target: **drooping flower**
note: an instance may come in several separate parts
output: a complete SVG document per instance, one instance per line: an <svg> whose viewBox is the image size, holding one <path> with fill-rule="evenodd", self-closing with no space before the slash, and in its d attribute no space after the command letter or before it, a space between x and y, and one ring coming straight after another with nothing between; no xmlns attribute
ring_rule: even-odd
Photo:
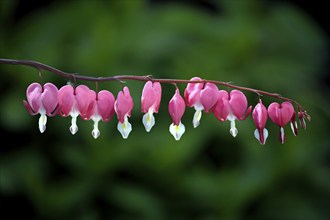
<svg viewBox="0 0 330 220"><path fill-rule="evenodd" d="M231 125L230 132L233 137L237 137L238 131L235 125L235 120L245 120L250 113L252 109L252 105L248 107L247 99L245 95L241 91L237 90L232 90L229 95L228 92L224 90L220 90L218 100L216 104L212 109L213 112L217 119L221 121L229 120Z"/></svg>
<svg viewBox="0 0 330 220"><path fill-rule="evenodd" d="M193 119L193 126L195 129L198 125L199 126L202 115L202 111L209 112L213 107L216 103L218 99L218 89L216 85L212 83L206 83L204 86L204 83L188 83L184 93L185 101L188 107L194 107L195 111ZM190 81L199 81L202 79L198 77L193 77Z"/></svg>
<svg viewBox="0 0 330 220"><path fill-rule="evenodd" d="M289 123L294 113L294 109L291 103L287 101L284 102L280 104L276 102L271 103L269 107L268 108L268 114L270 118L274 123L280 127L280 133L279 138L281 143L283 144L285 140L284 126Z"/></svg>
<svg viewBox="0 0 330 220"><path fill-rule="evenodd" d="M94 122L94 128L92 132L92 135L95 139L99 137L100 133L99 129L98 128L98 123L100 120L105 121L109 121L112 117L113 116L115 111L114 109L114 105L115 99L112 93L106 90L102 90L97 94L92 111L90 112L91 116L87 116L90 117Z"/></svg>
<svg viewBox="0 0 330 220"><path fill-rule="evenodd" d="M252 113L253 121L256 127L256 129L254 132L254 136L255 136L258 141L259 139L260 144L264 145L268 136L268 130L265 128L268 116L266 107L265 107L260 99L258 104L254 108Z"/></svg>
<svg viewBox="0 0 330 220"><path fill-rule="evenodd" d="M46 129L47 117L48 116L53 116L57 114L58 112L58 89L55 85L51 83L47 83L43 86L42 86L38 83L32 83L27 89L26 93L27 99L27 101L24 100L23 102L26 108L31 115L35 115L39 113L40 114L39 123L39 129L42 134Z"/></svg>
<svg viewBox="0 0 330 220"><path fill-rule="evenodd" d="M160 82L156 82L148 81L145 85L142 92L141 101L141 111L146 114L144 114L142 121L144 125L147 132L149 132L154 125L155 123L155 119L153 115L153 113L158 113L159 108L161 99L162 91Z"/></svg>
<svg viewBox="0 0 330 220"><path fill-rule="evenodd" d="M133 108L134 104L131 96L128 87L124 86L123 91L118 92L117 99L115 102L115 111L117 115L118 120L118 124L117 128L121 134L124 139L128 139L127 138L132 129L132 127L127 118L131 116L131 111Z"/></svg>
<svg viewBox="0 0 330 220"><path fill-rule="evenodd" d="M201 118L202 114L202 111L204 108L201 102L200 101L200 93L204 86L204 83L188 83L184 93L185 102L188 107L194 107L195 111L193 119L193 127L196 128L200 123ZM202 80L202 79L198 77L194 77L189 81L198 81Z"/></svg>
<svg viewBox="0 0 330 220"><path fill-rule="evenodd" d="M305 117L306 113L300 110L299 109L298 116L300 122L300 126L304 129L306 129L307 126L306 125Z"/></svg>
<svg viewBox="0 0 330 220"><path fill-rule="evenodd" d="M294 111L292 116L290 120L290 124L292 132L293 132L294 136L297 136L298 134L298 128L296 118L296 112Z"/></svg>
<svg viewBox="0 0 330 220"><path fill-rule="evenodd" d="M169 128L170 133L174 136L175 140L179 141L181 137L185 131L185 126L181 123L181 119L185 111L185 102L181 95L180 94L179 89L177 88L175 93L169 103L168 110L172 119L172 123Z"/></svg>
<svg viewBox="0 0 330 220"><path fill-rule="evenodd" d="M202 105L205 112L209 112L214 107L218 100L219 95L219 91L217 86L215 84L211 83L206 83L203 89L201 90L200 95L200 101Z"/></svg>
<svg viewBox="0 0 330 220"><path fill-rule="evenodd" d="M78 130L76 122L78 116L80 115L84 120L88 120L94 107L94 103L96 95L94 91L90 90L86 85L80 85L74 88L70 85L65 86L61 87L58 93L59 99L60 113L63 117L72 116L71 125L69 129L73 136Z"/></svg>

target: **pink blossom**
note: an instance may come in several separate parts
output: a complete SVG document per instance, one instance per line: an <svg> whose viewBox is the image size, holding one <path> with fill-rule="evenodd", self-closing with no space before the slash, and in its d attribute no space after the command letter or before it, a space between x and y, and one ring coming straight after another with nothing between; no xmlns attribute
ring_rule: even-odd
<svg viewBox="0 0 330 220"><path fill-rule="evenodd" d="M141 103L141 110L144 114L145 113L142 120L144 125L147 132L149 132L154 125L155 123L155 119L153 115L153 113L158 113L159 108L161 99L162 92L161 83L157 82L148 81L145 85L142 92Z"/></svg>
<svg viewBox="0 0 330 220"><path fill-rule="evenodd" d="M96 95L94 91L90 90L87 86L83 85L79 85L78 87L74 88L70 85L65 86L61 87L58 93L59 99L60 113L63 117L72 116L71 125L69 129L72 134L75 134L78 130L76 122L78 116L80 115L84 120L88 120L90 118L94 105Z"/></svg>
<svg viewBox="0 0 330 220"><path fill-rule="evenodd" d="M97 94L92 111L88 114L91 114L90 118L94 121L94 128L92 132L93 137L96 139L100 134L100 132L98 128L98 123L100 120L105 121L109 121L112 117L114 114L114 105L115 99L112 93L106 90L102 90Z"/></svg>
<svg viewBox="0 0 330 220"><path fill-rule="evenodd" d="M202 115L202 111L209 112L213 107L216 103L218 99L218 89L216 85L212 83L206 83L204 86L204 83L188 83L187 87L185 90L184 95L186 103L188 107L194 107L196 111L195 112L193 119L193 126L195 129L198 125L199 126ZM198 77L194 77L189 81L198 81L202 80L202 79Z"/></svg>
<svg viewBox="0 0 330 220"><path fill-rule="evenodd" d="M195 111L195 113L193 119L193 126L195 129L198 125L199 126L202 114L202 111L204 108L201 102L200 101L200 93L204 86L204 83L188 83L184 93L185 102L188 107L194 107ZM198 77L194 77L189 81L198 81L202 80L202 79Z"/></svg>
<svg viewBox="0 0 330 220"><path fill-rule="evenodd" d="M269 107L268 108L268 114L270 118L274 123L280 127L280 133L279 138L282 144L284 143L285 139L284 126L290 122L294 113L294 109L291 103L286 101L280 104L276 102L271 103Z"/></svg>
<svg viewBox="0 0 330 220"><path fill-rule="evenodd" d="M185 131L185 126L181 123L181 119L185 111L185 102L181 95L180 94L179 89L177 88L175 93L169 103L168 110L172 119L172 123L169 128L170 133L174 136L175 140L180 140L181 137Z"/></svg>
<svg viewBox="0 0 330 220"><path fill-rule="evenodd" d="M255 130L254 135L259 141L262 145L264 145L268 136L268 130L265 128L268 116L266 107L263 104L261 100L259 100L259 102L255 107L252 113L253 121L257 129Z"/></svg>
<svg viewBox="0 0 330 220"><path fill-rule="evenodd" d="M134 104L131 96L128 87L124 86L123 91L118 92L117 99L115 102L115 111L117 115L118 120L118 124L117 128L122 135L123 138L126 139L131 131L132 127L127 118L131 116L131 112L133 108Z"/></svg>
<svg viewBox="0 0 330 220"><path fill-rule="evenodd" d="M26 108L31 115L35 115L39 113L40 114L39 123L39 129L42 134L46 129L47 118L46 115L49 116L53 116L57 114L58 112L58 90L56 86L54 84L50 83L46 83L43 87L38 83L32 83L27 89L26 93L27 99L27 101L24 100L23 102Z"/></svg>
<svg viewBox="0 0 330 220"><path fill-rule="evenodd" d="M252 109L252 106L247 107L248 105L247 99L245 95L241 91L237 90L232 90L229 95L228 92L224 90L220 90L218 100L216 104L213 108L212 110L217 119L221 121L229 120L231 125L230 132L233 137L237 136L238 131L235 126L235 120L244 120L248 116Z"/></svg>

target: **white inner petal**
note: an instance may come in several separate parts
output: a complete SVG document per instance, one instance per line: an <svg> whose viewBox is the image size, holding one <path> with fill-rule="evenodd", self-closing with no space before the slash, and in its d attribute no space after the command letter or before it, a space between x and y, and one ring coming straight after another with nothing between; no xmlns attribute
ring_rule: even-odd
<svg viewBox="0 0 330 220"><path fill-rule="evenodd" d="M101 119L101 117L99 116L94 116L94 114L91 118L94 122L94 126L92 127L94 127L92 131L92 136L96 139L99 137L100 133L99 129L98 128L98 124Z"/></svg>
<svg viewBox="0 0 330 220"><path fill-rule="evenodd" d="M238 131L236 127L235 126L235 120L231 120L230 123L231 128L230 129L230 134L234 137L236 137L238 133Z"/></svg>
<svg viewBox="0 0 330 220"><path fill-rule="evenodd" d="M285 140L284 141L285 137L284 128L282 127L281 126L280 131L281 143L283 144Z"/></svg>
<svg viewBox="0 0 330 220"><path fill-rule="evenodd" d="M185 131L185 127L181 122L181 120L179 124L180 125L174 125L174 123L171 124L169 128L170 133L172 134L175 139L176 140L178 141L184 133Z"/></svg>
<svg viewBox="0 0 330 220"><path fill-rule="evenodd" d="M72 117L71 121L71 125L69 129L72 134L75 135L73 134L77 133L78 129L76 122L77 122L77 117L79 116L79 112L73 108L74 109L70 112L70 116Z"/></svg>
<svg viewBox="0 0 330 220"><path fill-rule="evenodd" d="M254 134L255 138L260 142L261 142L260 139L260 137L258 129L255 129Z"/></svg>
<svg viewBox="0 0 330 220"><path fill-rule="evenodd" d="M268 137L268 131L265 127L263 130L264 138L264 142L265 144Z"/></svg>
<svg viewBox="0 0 330 220"><path fill-rule="evenodd" d="M151 128L155 125L155 119L153 115L153 112L149 111L149 112L144 114L142 121L147 132L150 132Z"/></svg>
<svg viewBox="0 0 330 220"><path fill-rule="evenodd" d="M199 126L202 115L202 111L200 110L196 110L193 118L193 127L195 128Z"/></svg>
<svg viewBox="0 0 330 220"><path fill-rule="evenodd" d="M297 122L295 121L290 123L291 129L295 137L297 135L295 131L295 127L297 130ZM293 125L293 123L294 123L294 124Z"/></svg>
<svg viewBox="0 0 330 220"><path fill-rule="evenodd" d="M45 114L45 113L44 113L40 115L39 122L39 129L42 134L46 129L47 117Z"/></svg>
<svg viewBox="0 0 330 220"><path fill-rule="evenodd" d="M127 138L132 129L132 127L130 123L129 124L127 116L125 116L124 121L123 123L119 122L118 123L117 128L118 130L121 134L124 139L128 139Z"/></svg>

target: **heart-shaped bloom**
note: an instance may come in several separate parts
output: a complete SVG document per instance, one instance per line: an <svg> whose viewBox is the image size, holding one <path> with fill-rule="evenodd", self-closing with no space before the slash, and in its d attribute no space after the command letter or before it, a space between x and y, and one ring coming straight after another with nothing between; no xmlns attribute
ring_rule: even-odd
<svg viewBox="0 0 330 220"><path fill-rule="evenodd" d="M253 121L256 127L256 130L254 131L254 135L259 141L262 145L264 145L268 136L268 130L265 128L268 116L266 107L263 104L261 100L259 100L259 102L255 107L253 110L252 115Z"/></svg>
<svg viewBox="0 0 330 220"><path fill-rule="evenodd" d="M87 86L83 85L79 85L78 87L74 88L70 85L65 86L61 87L58 93L59 103L60 109L60 113L63 117L72 116L71 125L69 129L72 134L75 134L78 130L76 122L78 116L80 115L84 120L88 120L91 116L94 105L95 98L96 96L94 91L90 90Z"/></svg>
<svg viewBox="0 0 330 220"><path fill-rule="evenodd" d="M180 140L181 137L185 131L185 126L181 123L181 119L185 111L185 102L181 95L180 94L179 89L177 88L175 93L169 103L168 110L172 119L172 123L169 128L170 133L174 136L175 140Z"/></svg>
<svg viewBox="0 0 330 220"><path fill-rule="evenodd" d="M98 128L98 123L100 120L105 121L109 121L112 117L114 114L114 105L115 99L112 93L106 90L102 90L97 94L92 111L90 112L91 116L87 116L90 117L94 122L94 128L92 132L92 135L95 139L100 136L100 132Z"/></svg>
<svg viewBox="0 0 330 220"><path fill-rule="evenodd" d="M188 107L194 107L195 111L193 119L193 127L196 128L200 123L201 118L202 114L202 111L204 108L201 102L200 101L200 93L204 86L204 83L188 83L184 93L185 102ZM198 81L202 80L202 79L198 77L194 77L189 81Z"/></svg>
<svg viewBox="0 0 330 220"><path fill-rule="evenodd" d="M216 85L212 83L206 83L204 86L204 83L188 83L184 93L185 100L188 107L194 107L196 111L195 112L193 119L193 126L195 129L198 125L199 126L202 115L202 111L209 112L213 107L216 103L218 99L218 89ZM198 77L193 77L190 81L199 81L202 79Z"/></svg>
<svg viewBox="0 0 330 220"><path fill-rule="evenodd" d="M221 121L229 120L231 125L230 132L233 137L237 137L238 131L235 126L235 120L245 120L250 113L252 109L252 106L247 107L248 105L247 99L245 95L241 91L237 90L232 90L229 95L228 92L224 90L220 90L218 100L216 104L212 109L213 112L217 119Z"/></svg>
<svg viewBox="0 0 330 220"><path fill-rule="evenodd" d="M276 102L271 103L269 107L268 108L268 114L270 118L274 123L280 127L280 133L279 138L282 144L284 143L285 139L284 126L290 122L294 113L294 109L291 103L287 101L284 102L280 104Z"/></svg>
<svg viewBox="0 0 330 220"><path fill-rule="evenodd" d="M131 96L128 87L124 86L123 91L118 92L117 99L115 102L115 111L117 115L118 120L118 124L117 128L121 134L124 139L128 139L127 138L132 129L131 125L128 121L128 117L132 116L131 115L131 112L133 108L134 104Z"/></svg>
<svg viewBox="0 0 330 220"><path fill-rule="evenodd" d="M26 93L27 99L27 101L24 100L23 102L26 108L31 115L35 115L39 113L40 114L39 123L39 129L42 134L46 129L47 118L46 115L49 116L53 116L57 114L58 112L58 91L57 87L53 84L51 83L47 83L43 86L42 86L38 83L32 83L27 89Z"/></svg>
<svg viewBox="0 0 330 220"><path fill-rule="evenodd" d="M144 114L142 121L144 125L147 132L149 132L154 125L155 123L155 119L153 115L153 113L158 113L159 108L161 99L162 92L161 85L159 82L154 82L148 81L144 86L142 93L141 102L141 111L146 114Z"/></svg>

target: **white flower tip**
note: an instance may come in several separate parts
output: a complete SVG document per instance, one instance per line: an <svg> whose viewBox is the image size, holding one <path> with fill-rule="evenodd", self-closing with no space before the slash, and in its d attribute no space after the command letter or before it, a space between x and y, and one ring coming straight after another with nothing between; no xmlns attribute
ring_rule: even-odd
<svg viewBox="0 0 330 220"><path fill-rule="evenodd" d="M73 135L77 133L78 129L76 122L77 118L77 116L72 116L71 125L69 129L72 134Z"/></svg>
<svg viewBox="0 0 330 220"><path fill-rule="evenodd" d="M193 127L195 128L199 126L202 114L201 110L196 110L193 118Z"/></svg>
<svg viewBox="0 0 330 220"><path fill-rule="evenodd" d="M265 144L268 137L268 131L265 127L263 130L263 140L261 140L260 135L258 129L255 130L254 133L255 138L260 142L260 144L264 145Z"/></svg>
<svg viewBox="0 0 330 220"><path fill-rule="evenodd" d="M72 134L73 135L77 133L78 129L77 125L71 125L69 129Z"/></svg>
<svg viewBox="0 0 330 220"><path fill-rule="evenodd" d="M47 117L45 114L41 114L40 118L39 119L39 129L42 134L46 129Z"/></svg>
<svg viewBox="0 0 330 220"><path fill-rule="evenodd" d="M230 134L234 137L236 137L238 133L238 130L235 128L231 128L230 130Z"/></svg>
<svg viewBox="0 0 330 220"><path fill-rule="evenodd" d="M173 123L170 125L169 130L170 132L177 141L180 140L181 136L184 134L185 130L185 126L180 122L180 124L178 125L174 125Z"/></svg>
<svg viewBox="0 0 330 220"><path fill-rule="evenodd" d="M142 121L147 132L150 132L151 128L155 125L155 119L153 115L153 113L149 112L145 114L144 115Z"/></svg>
<svg viewBox="0 0 330 220"><path fill-rule="evenodd" d="M231 128L230 129L230 134L234 137L236 137L238 133L238 131L235 126L235 120L231 120L230 123Z"/></svg>
<svg viewBox="0 0 330 220"><path fill-rule="evenodd" d="M93 129L92 134L92 135L96 140L100 135L100 131L97 129Z"/></svg>
<svg viewBox="0 0 330 220"><path fill-rule="evenodd" d="M130 131L131 133L132 127L130 123L129 123L127 119L125 119L124 123L118 122L117 128L118 130L121 134L124 139L127 139L129 135Z"/></svg>

